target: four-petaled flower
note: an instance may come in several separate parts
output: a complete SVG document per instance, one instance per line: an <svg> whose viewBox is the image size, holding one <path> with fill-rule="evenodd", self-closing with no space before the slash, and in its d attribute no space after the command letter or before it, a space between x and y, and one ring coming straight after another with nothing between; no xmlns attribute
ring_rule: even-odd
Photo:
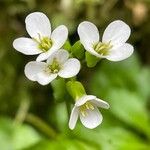
<svg viewBox="0 0 150 150"><path fill-rule="evenodd" d="M96 96L90 95L85 95L83 96L77 100L72 110L69 122L69 127L70 129L74 129L79 115L80 117L80 119L83 125L88 128L92 129L96 127L100 124L101 124L103 118L97 107L101 107L107 109L109 108L109 104L106 102L97 98Z"/></svg>
<svg viewBox="0 0 150 150"><path fill-rule="evenodd" d="M40 12L35 12L28 15L25 20L26 25L26 29L31 38L22 37L15 40L14 39L13 46L17 51L27 55L32 55L41 54L37 57L37 61L41 61L45 60L54 52L61 48L64 44L67 39L68 35L68 30L66 26L62 25L58 26L51 34L51 25L49 20L46 15Z"/></svg>
<svg viewBox="0 0 150 150"><path fill-rule="evenodd" d="M78 60L78 59L73 58L69 58L69 53L65 50L62 49L55 52L48 58L46 64L45 62L41 62L33 61L29 62L25 67L25 74L27 78L33 81L37 81L39 83L43 85L45 85L49 83L53 80L58 76L62 77L63 78L70 78L77 75L80 69L80 63Z"/></svg>
<svg viewBox="0 0 150 150"><path fill-rule="evenodd" d="M102 37L102 42L100 42L99 32L97 28L93 23L86 21L83 22L79 24L78 28L78 32L80 39L81 42L86 50L93 55L100 58L105 58L111 61L119 61L123 60L127 58L132 54L134 49L133 46L125 42L127 41L129 37L131 32L130 28L127 24L120 20L118 20L109 24L107 28L106 28Z"/></svg>

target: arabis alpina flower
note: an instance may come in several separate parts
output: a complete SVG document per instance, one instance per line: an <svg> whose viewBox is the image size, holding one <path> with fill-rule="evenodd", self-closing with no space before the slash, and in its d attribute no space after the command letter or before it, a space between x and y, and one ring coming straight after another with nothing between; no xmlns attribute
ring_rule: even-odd
<svg viewBox="0 0 150 150"><path fill-rule="evenodd" d="M102 37L102 41L100 41L100 39L99 32L97 28L93 23L86 21L83 22L79 24L78 28L78 32L80 39L81 42L86 50L93 55L100 58L105 58L111 61L120 61L125 59L129 57L133 52L133 46L125 42L127 41L129 37L131 32L130 28L127 24L120 20L118 20L109 24L107 28L106 28Z"/></svg>
<svg viewBox="0 0 150 150"><path fill-rule="evenodd" d="M77 100L72 110L69 122L69 127L70 129L74 129L77 121L78 117L79 116L82 123L85 127L92 129L96 127L100 124L101 124L103 118L101 113L99 111L97 107L101 107L107 109L109 108L109 104L106 102L97 98L96 96L90 95L85 95L83 96Z"/></svg>
<svg viewBox="0 0 150 150"><path fill-rule="evenodd" d="M27 78L33 81L37 81L39 83L43 85L45 85L49 83L53 80L58 76L62 77L63 78L70 78L77 75L80 69L80 63L77 59L73 58L69 58L69 54L66 50L62 50L61 48L61 50L54 52L48 59L46 63L45 62L41 62L33 61L29 62L25 67L25 74Z"/></svg>
<svg viewBox="0 0 150 150"><path fill-rule="evenodd" d="M54 52L61 48L67 39L68 35L68 29L63 25L58 26L51 34L51 25L49 20L46 15L40 12L35 12L28 15L25 20L26 25L26 29L31 38L21 37L13 41L13 47L18 51L24 54L28 55L32 55L41 54L37 57L37 61L41 61L45 60Z"/></svg>

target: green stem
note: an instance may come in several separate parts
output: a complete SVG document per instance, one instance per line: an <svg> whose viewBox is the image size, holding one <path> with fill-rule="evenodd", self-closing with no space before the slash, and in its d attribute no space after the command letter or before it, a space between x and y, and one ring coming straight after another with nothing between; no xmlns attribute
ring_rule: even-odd
<svg viewBox="0 0 150 150"><path fill-rule="evenodd" d="M53 128L48 125L44 122L42 121L44 120L42 120L38 117L32 114L27 114L26 117L25 121L26 119L26 121L34 126L42 132L47 136L50 138L56 138L56 133Z"/></svg>
<svg viewBox="0 0 150 150"><path fill-rule="evenodd" d="M66 102L66 106L67 110L68 118L70 117L71 109L71 103L67 101Z"/></svg>
<svg viewBox="0 0 150 150"><path fill-rule="evenodd" d="M29 107L30 105L30 101L26 99L24 100L22 100L16 115L14 122L16 124L21 124L25 119L26 115L28 112Z"/></svg>

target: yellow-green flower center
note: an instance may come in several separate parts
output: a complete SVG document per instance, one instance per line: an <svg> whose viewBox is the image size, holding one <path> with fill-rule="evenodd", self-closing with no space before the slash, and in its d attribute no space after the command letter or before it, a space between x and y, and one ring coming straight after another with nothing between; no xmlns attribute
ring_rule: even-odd
<svg viewBox="0 0 150 150"><path fill-rule="evenodd" d="M49 37L41 37L39 33L39 39L33 39L38 43L38 47L41 51L45 52L49 50L52 46L53 42L52 41Z"/></svg>
<svg viewBox="0 0 150 150"><path fill-rule="evenodd" d="M44 52L48 51L52 46L52 40L50 38L46 37L45 37L41 39L39 45L38 44L39 49L40 49Z"/></svg>
<svg viewBox="0 0 150 150"><path fill-rule="evenodd" d="M103 56L105 56L109 54L109 50L113 47L112 46L110 42L106 43L98 42L99 43L95 43L93 46L94 50L98 53Z"/></svg>
<svg viewBox="0 0 150 150"><path fill-rule="evenodd" d="M49 64L45 70L46 73L51 73L49 74L54 73L58 73L60 69L60 65L57 60L58 59L54 58L52 63L50 65Z"/></svg>
<svg viewBox="0 0 150 150"><path fill-rule="evenodd" d="M84 105L80 106L80 112L82 115L84 117L88 115L87 110L91 110L89 109L94 110L94 106L89 102L86 102Z"/></svg>

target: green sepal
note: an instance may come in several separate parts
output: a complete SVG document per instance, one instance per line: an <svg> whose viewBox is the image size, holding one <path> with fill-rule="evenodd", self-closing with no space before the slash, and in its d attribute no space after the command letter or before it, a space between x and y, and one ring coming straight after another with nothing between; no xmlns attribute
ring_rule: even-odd
<svg viewBox="0 0 150 150"><path fill-rule="evenodd" d="M71 52L71 45L69 41L66 41L62 48L68 51L69 52Z"/></svg>
<svg viewBox="0 0 150 150"><path fill-rule="evenodd" d="M72 46L71 50L73 55L79 59L83 59L84 58L84 54L85 50L83 46L80 41L78 41Z"/></svg>
<svg viewBox="0 0 150 150"><path fill-rule="evenodd" d="M78 81L68 81L66 84L67 89L69 93L72 97L73 99L77 100L78 99L84 95L86 95L85 89L84 88L82 84L83 83L81 83Z"/></svg>
<svg viewBox="0 0 150 150"><path fill-rule="evenodd" d="M98 62L99 62L100 58L97 57L93 55L86 51L85 56L86 61L87 65L87 66L91 68L91 67L95 67Z"/></svg>

